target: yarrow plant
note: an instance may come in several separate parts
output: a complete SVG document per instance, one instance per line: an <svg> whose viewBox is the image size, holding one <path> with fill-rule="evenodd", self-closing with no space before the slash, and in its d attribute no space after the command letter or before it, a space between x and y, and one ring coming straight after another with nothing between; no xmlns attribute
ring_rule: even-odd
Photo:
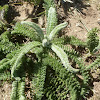
<svg viewBox="0 0 100 100"><path fill-rule="evenodd" d="M62 23L58 25L57 24L57 17L56 10L54 6L51 6L48 11L47 14L47 21L46 34L44 34L42 29L35 23L31 22L23 21L17 23L12 31L8 31L3 33L0 38L0 46L1 48L0 53L4 55L1 60L0 63L0 80L12 80L12 87L11 100L26 100L25 91L25 84L27 77L30 81L31 85L32 100L41 100L45 97L49 100L64 100L68 98L72 100L80 100L84 99L88 95L90 88L89 83L91 79L90 80L89 72L86 68L86 67L82 61L81 57L79 57L79 54L73 49L68 48L66 45L69 44L81 45L86 46L86 44L77 39L73 37L69 37L65 36L61 37L58 36L59 31L67 26L67 22ZM24 36L22 37L29 40L21 44L17 43L11 39L14 38L18 36ZM75 62L78 66L73 68L71 62ZM70 59L71 61L68 60Z"/></svg>

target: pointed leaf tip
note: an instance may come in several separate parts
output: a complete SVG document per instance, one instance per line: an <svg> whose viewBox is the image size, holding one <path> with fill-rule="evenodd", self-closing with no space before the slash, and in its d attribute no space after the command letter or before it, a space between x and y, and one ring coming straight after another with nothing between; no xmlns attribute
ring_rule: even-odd
<svg viewBox="0 0 100 100"><path fill-rule="evenodd" d="M57 55L60 59L64 67L69 71L73 73L75 73L79 72L79 69L76 69L71 66L68 60L67 54L63 51L63 49L54 44L53 45L52 43L51 48Z"/></svg>
<svg viewBox="0 0 100 100"><path fill-rule="evenodd" d="M50 39L48 40L52 40L55 35L56 34L63 28L65 28L68 24L69 23L66 22L62 23L56 26L51 32L48 38Z"/></svg>

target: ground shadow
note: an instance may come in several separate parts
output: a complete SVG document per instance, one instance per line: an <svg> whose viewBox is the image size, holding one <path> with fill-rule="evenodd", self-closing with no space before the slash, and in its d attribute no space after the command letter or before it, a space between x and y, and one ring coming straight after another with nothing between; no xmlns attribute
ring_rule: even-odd
<svg viewBox="0 0 100 100"><path fill-rule="evenodd" d="M81 9L88 9L86 8L91 6L89 5L84 4L82 0L72 0L73 3L67 2L63 2L65 1L61 0L61 3L65 14L68 15L68 11L70 8L71 7L72 7L84 15L87 15L81 11L83 10Z"/></svg>
<svg viewBox="0 0 100 100"><path fill-rule="evenodd" d="M0 0L0 6L2 6L6 4L8 4L9 0Z"/></svg>
<svg viewBox="0 0 100 100"><path fill-rule="evenodd" d="M9 24L11 23L16 16L20 16L19 12L16 11L14 6L10 6L9 4L9 9L7 15L8 17L6 19Z"/></svg>
<svg viewBox="0 0 100 100"><path fill-rule="evenodd" d="M38 17L42 15L40 13L44 11L44 9L41 1L41 4L37 6L34 6L34 8L31 13L30 15L29 12L26 8L26 15L29 16L25 19L31 18L33 22L37 22L36 23L38 22Z"/></svg>

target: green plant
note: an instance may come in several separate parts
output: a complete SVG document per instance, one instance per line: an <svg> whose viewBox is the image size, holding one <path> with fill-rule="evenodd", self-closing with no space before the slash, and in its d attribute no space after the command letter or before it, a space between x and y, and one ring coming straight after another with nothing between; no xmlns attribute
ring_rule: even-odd
<svg viewBox="0 0 100 100"><path fill-rule="evenodd" d="M49 100L67 100L65 99L69 98L72 100L81 100L86 99L86 97L89 93L90 89L90 85L91 79L89 71L93 66L97 66L99 61L100 61L99 57L93 63L88 66L85 65L80 56L74 49L70 48L67 44L70 45L88 47L91 52L94 51L95 47L99 47L96 45L98 44L98 38L94 37L97 36L92 32L91 31L88 38L88 42L84 42L80 40L75 37L71 37L65 36L60 37L58 36L58 32L63 28L67 26L66 22L59 25L57 25L57 16L53 0L44 0L45 4L44 6L46 9L47 21L46 34L44 34L42 29L36 24L32 22L28 22L24 21L16 23L14 30L10 30L5 32L1 34L0 39L0 60L1 58L0 65L0 80L12 80L12 89L11 100L24 100L26 99L25 94L25 83L27 78L30 80L31 86L32 99L35 100L39 100L43 99L43 97L47 98ZM94 48L92 49L91 43L93 43L96 44ZM90 35L93 33L92 37ZM95 38L97 42L95 43ZM20 42L20 38L21 36L21 40ZM90 42L90 41L94 41L94 42Z"/></svg>
<svg viewBox="0 0 100 100"><path fill-rule="evenodd" d="M8 11L9 9L9 5L3 5L5 6L0 6L0 13L1 11L0 15L1 13L1 17L2 21L4 18L6 21Z"/></svg>
<svg viewBox="0 0 100 100"><path fill-rule="evenodd" d="M97 33L99 32L99 29L95 28L93 28L93 29L89 31L87 41L87 48L89 49L89 53L90 55L88 56L95 56L96 58L96 60L88 66L87 65L87 69L98 68L99 68L100 64L100 52L99 54L100 46L100 40Z"/></svg>
<svg viewBox="0 0 100 100"><path fill-rule="evenodd" d="M54 7L55 7L54 0L44 0L44 7L46 11L46 16L48 16L48 11L51 6Z"/></svg>
<svg viewBox="0 0 100 100"><path fill-rule="evenodd" d="M69 38L71 39L67 41L68 38L64 37L57 37L57 33L63 28L67 26L67 23L65 22L56 26L57 21L56 12L55 8L51 6L48 12L47 23L46 34L43 34L43 32L41 28L36 24L32 22L28 22L24 21L16 23L16 24L13 31L5 33L2 34L1 39L2 48L1 51L5 55L0 62L0 79L2 80L11 79L12 81L12 89L11 100L25 100L25 81L27 76L29 78L32 85L31 87L34 92L33 97L33 99L40 100L41 100L44 95L49 99L47 100L66 100L69 93L71 100L77 100L77 98L81 99L85 98L88 93L90 88L89 83L90 77L88 72L89 71L85 69L85 66L81 59L76 51L71 49L66 46L67 42L69 44L73 44L73 40L77 42L75 43L81 45L81 43L78 39L74 38ZM11 38L15 36L23 36L27 39L28 38L30 42L27 43L27 42L17 46L16 44L11 41ZM71 66L71 64L68 59L69 58L79 66L76 68ZM9 45L5 49L5 44ZM81 74L82 78L79 77ZM56 38L54 38L55 36L56 34ZM1 77L4 76L6 77Z"/></svg>
<svg viewBox="0 0 100 100"><path fill-rule="evenodd" d="M7 30L7 16L9 8L9 6L7 5L3 5L5 6L0 6L0 34L6 30Z"/></svg>
<svg viewBox="0 0 100 100"><path fill-rule="evenodd" d="M92 53L98 45L99 43L99 38L97 34L95 33L98 33L99 30L96 28L94 28L88 32L87 43L87 48L89 49L90 53Z"/></svg>

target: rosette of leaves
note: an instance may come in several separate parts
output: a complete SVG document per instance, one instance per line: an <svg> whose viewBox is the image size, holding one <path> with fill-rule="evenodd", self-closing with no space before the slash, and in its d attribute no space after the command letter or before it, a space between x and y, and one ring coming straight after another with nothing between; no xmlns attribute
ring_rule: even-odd
<svg viewBox="0 0 100 100"><path fill-rule="evenodd" d="M85 70L85 67L81 59L76 51L66 47L67 42L67 38L65 37L57 37L58 34L61 29L67 26L67 23L65 22L58 25L56 25L57 21L56 11L54 7L50 7L48 11L46 34L43 33L43 31L36 23L24 21L16 23L14 30L10 33L15 36L16 35L27 37L30 40L21 45L19 49L14 50L6 55L6 57L0 61L0 78L1 80L12 79L12 89L11 100L26 100L25 93L25 81L27 77L29 78L32 85L31 87L33 92L32 99L37 100L41 100L45 95L48 100L64 100L68 98L72 100L77 100L78 97L80 99L85 98L89 91L89 82L90 78L87 70ZM68 58L73 59L71 60L75 62L79 65L78 66L77 68L73 67L72 66ZM2 75L6 77L3 79ZM79 77L81 74L82 78ZM68 93L69 95L71 97L68 97ZM74 41L76 41L75 39L74 37ZM9 72L10 69L10 74Z"/></svg>

